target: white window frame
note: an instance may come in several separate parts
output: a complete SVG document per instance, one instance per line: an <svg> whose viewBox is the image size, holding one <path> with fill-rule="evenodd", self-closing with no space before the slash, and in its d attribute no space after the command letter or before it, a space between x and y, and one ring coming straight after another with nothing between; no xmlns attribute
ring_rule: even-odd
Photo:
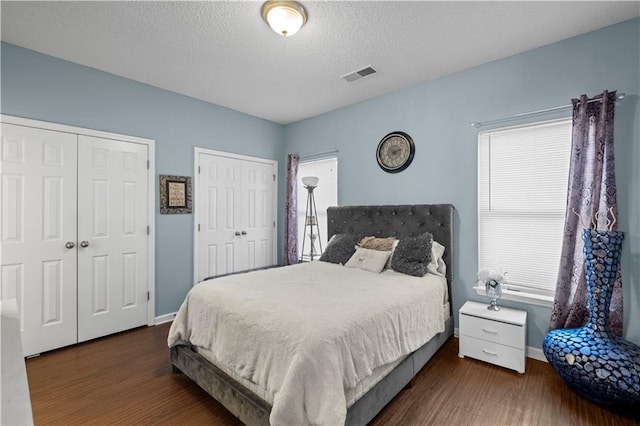
<svg viewBox="0 0 640 426"><path fill-rule="evenodd" d="M519 285L513 283L509 283L509 276L507 270L507 283L503 286L502 299L512 301L547 307L553 306L554 295L547 291ZM481 230L482 222L481 218L483 213L482 209L481 190L481 157L482 153L480 143L481 139L486 133L497 132L518 128L533 127L547 124L558 123L563 123L571 125L571 118L565 118L563 119L533 122L518 126L502 127L479 132L477 140L478 154L478 241L478 265L482 269L481 259L482 253ZM481 283L477 282L474 288L477 295L486 296L485 286ZM569 153L571 145L571 138L567 141ZM495 267L500 265L490 265ZM567 157L567 166L569 161Z"/></svg>

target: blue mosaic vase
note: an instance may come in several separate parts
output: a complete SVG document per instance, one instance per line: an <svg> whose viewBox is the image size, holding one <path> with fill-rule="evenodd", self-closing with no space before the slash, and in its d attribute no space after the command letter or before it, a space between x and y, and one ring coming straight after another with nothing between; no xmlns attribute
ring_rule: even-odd
<svg viewBox="0 0 640 426"><path fill-rule="evenodd" d="M591 400L606 405L623 405L640 403L640 347L616 336L609 331L608 323L610 303L619 262L624 233L615 231L598 231L583 228L582 235L584 246L585 270L588 295L589 318L585 326L575 329L559 329L548 332L543 343L543 351L548 361L569 386L578 393Z"/></svg>

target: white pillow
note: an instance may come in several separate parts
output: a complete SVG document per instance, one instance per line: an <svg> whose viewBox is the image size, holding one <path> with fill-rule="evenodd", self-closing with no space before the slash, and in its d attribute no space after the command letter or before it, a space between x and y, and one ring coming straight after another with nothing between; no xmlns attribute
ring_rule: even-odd
<svg viewBox="0 0 640 426"><path fill-rule="evenodd" d="M430 262L427 266L427 271L432 274L440 276L446 276L446 265L442 257L445 251L445 247L433 240L431 250L431 258Z"/></svg>
<svg viewBox="0 0 640 426"><path fill-rule="evenodd" d="M391 251L383 251L356 247L356 251L344 266L350 268L356 268L372 272L379 273L383 270L391 254Z"/></svg>

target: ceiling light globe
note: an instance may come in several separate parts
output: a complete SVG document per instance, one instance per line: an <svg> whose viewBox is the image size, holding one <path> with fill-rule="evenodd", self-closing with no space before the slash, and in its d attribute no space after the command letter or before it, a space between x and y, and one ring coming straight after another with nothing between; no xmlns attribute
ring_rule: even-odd
<svg viewBox="0 0 640 426"><path fill-rule="evenodd" d="M303 7L297 3L292 1L267 1L262 8L262 14L263 18L275 32L283 36L291 36L297 33L301 27L306 23L306 13Z"/></svg>

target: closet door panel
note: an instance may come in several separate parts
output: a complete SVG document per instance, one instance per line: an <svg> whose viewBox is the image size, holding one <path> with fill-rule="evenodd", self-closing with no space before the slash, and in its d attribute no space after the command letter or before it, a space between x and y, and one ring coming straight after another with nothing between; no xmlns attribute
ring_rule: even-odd
<svg viewBox="0 0 640 426"><path fill-rule="evenodd" d="M77 136L72 134L3 123L2 127L1 222L2 263L0 267L0 300L17 299L24 354L31 355L75 343L77 339L76 294L76 213L77 207L76 192Z"/></svg>
<svg viewBox="0 0 640 426"><path fill-rule="evenodd" d="M147 166L148 154L146 145L80 135L78 146L78 194L79 198L78 217L78 340L83 341L147 324L147 239L148 213L147 199Z"/></svg>
<svg viewBox="0 0 640 426"><path fill-rule="evenodd" d="M247 233L243 235L243 254L247 259L248 269L260 268L273 265L273 238L274 220L273 209L274 187L274 169L272 164L250 161L243 161L243 189L242 193L244 198L242 207L243 221L243 231Z"/></svg>
<svg viewBox="0 0 640 426"><path fill-rule="evenodd" d="M197 204L200 227L197 238L198 250L198 270L196 283L208 277L221 275L246 270L246 259L242 258L242 253L239 246L242 242L241 228L242 212L241 205L242 199L241 162L236 159L205 154L200 154L199 159L200 168L198 197Z"/></svg>

